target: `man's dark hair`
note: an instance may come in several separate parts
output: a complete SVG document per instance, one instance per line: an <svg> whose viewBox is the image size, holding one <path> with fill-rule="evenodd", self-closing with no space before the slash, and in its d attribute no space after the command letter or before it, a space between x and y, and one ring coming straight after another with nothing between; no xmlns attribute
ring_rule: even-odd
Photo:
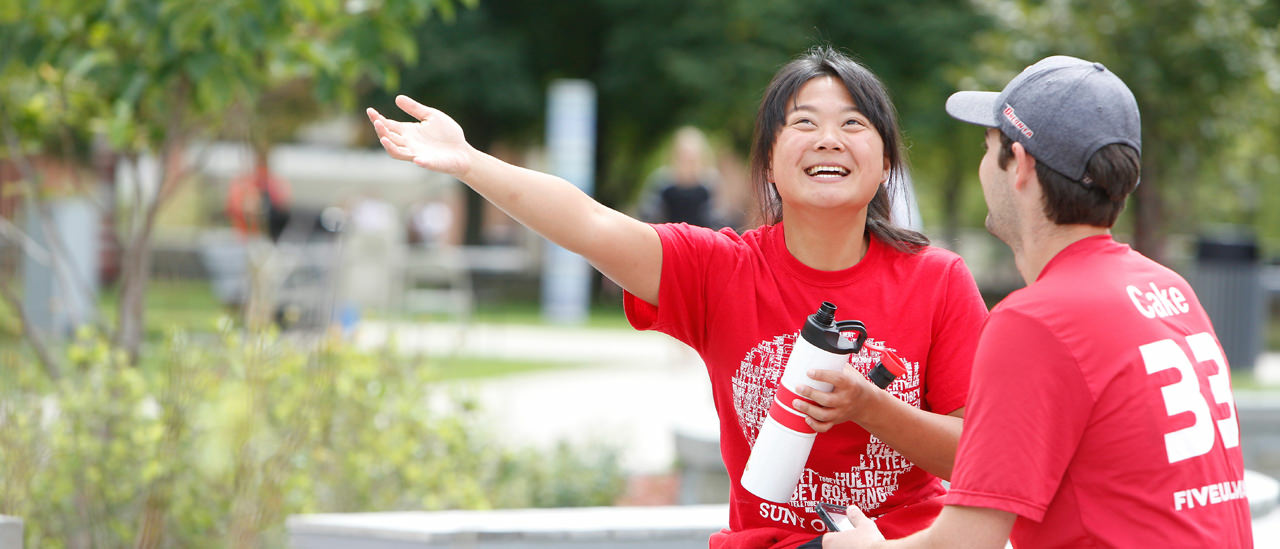
<svg viewBox="0 0 1280 549"><path fill-rule="evenodd" d="M1088 183L1071 179L1053 170L1041 162L1036 162L1036 173L1044 192L1044 212L1049 220L1060 225L1079 224L1109 228L1113 226L1124 207L1127 198L1139 182L1141 164L1138 152L1130 146L1122 144L1110 144L1099 149L1089 160L1085 174ZM1001 149L998 159L1000 167L1005 168L1013 159L1012 140L1001 132Z"/></svg>

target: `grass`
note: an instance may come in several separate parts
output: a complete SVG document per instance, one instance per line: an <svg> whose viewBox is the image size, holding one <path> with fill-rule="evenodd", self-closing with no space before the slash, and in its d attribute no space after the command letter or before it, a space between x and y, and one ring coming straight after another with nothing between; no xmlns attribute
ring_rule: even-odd
<svg viewBox="0 0 1280 549"><path fill-rule="evenodd" d="M147 341L155 341L163 338L167 330L175 328L193 332L214 331L214 323L220 314L232 312L219 303L208 284L189 281L156 280L149 286L146 301L145 321L147 328L145 334ZM0 343L21 343L22 336L17 311L13 311L6 303L0 303ZM114 286L105 290L99 295L97 317L99 323L106 326L116 325L118 291Z"/></svg>
<svg viewBox="0 0 1280 549"><path fill-rule="evenodd" d="M1264 341L1264 349L1271 350L1280 350L1280 307L1272 307L1271 309Z"/></svg>
<svg viewBox="0 0 1280 549"><path fill-rule="evenodd" d="M454 356L452 357L443 357L434 365L435 379L442 381L455 381L491 378L546 371L572 369L582 365L557 361L540 361Z"/></svg>
<svg viewBox="0 0 1280 549"><path fill-rule="evenodd" d="M162 341L169 330L178 329L192 333L209 333L214 331L217 319L225 313L234 316L236 312L220 304L207 282L195 280L161 280L152 280L147 296L146 339L150 342ZM441 380L476 379L576 367L580 365L560 362L452 356L440 358L436 364ZM533 301L514 301L497 304L479 303L469 320L474 323L544 325L539 304ZM583 326L600 329L629 329L619 298L593 305ZM11 311L7 304L0 303L0 348L25 348L16 311ZM104 325L115 325L117 295L115 289L107 289L100 298L99 318ZM1263 389L1276 387L1258 382L1252 370L1232 371L1233 387L1237 389ZM1265 349L1280 349L1280 308L1272 312L1265 336ZM373 314L374 319L398 321L435 321L441 318L424 315Z"/></svg>
<svg viewBox="0 0 1280 549"><path fill-rule="evenodd" d="M225 314L235 317L236 312L220 303L207 282L197 280L161 279L151 281L146 298L146 339L150 344L163 341L167 333L175 329L195 334L215 332L217 319ZM459 356L443 356L431 362L441 380L467 380L579 367L577 363ZM479 304L469 321L477 323L544 325L539 304L535 302L510 302L499 304ZM589 312L585 327L603 329L629 329L619 299L617 304L595 305ZM108 325L115 325L117 290L111 289L103 293L99 301L99 316ZM16 319L7 320L0 314L0 346L9 341L21 345L21 336ZM426 315L374 314L369 316L376 320L411 321L440 320Z"/></svg>
<svg viewBox="0 0 1280 549"><path fill-rule="evenodd" d="M1276 389L1278 387L1273 384L1264 384L1257 379L1253 371L1249 370L1235 370L1231 372L1231 386L1233 391L1260 390Z"/></svg>
<svg viewBox="0 0 1280 549"><path fill-rule="evenodd" d="M144 321L146 325L145 335L146 341L156 341L164 338L167 331L177 329L192 332L210 332L214 330L217 319L224 314L234 315L235 311L221 304L214 294L210 285L202 281L153 279L147 289ZM112 287L103 292L99 300L99 316L110 325L115 325L118 300L118 288Z"/></svg>
<svg viewBox="0 0 1280 549"><path fill-rule="evenodd" d="M510 301L502 303L479 303L473 311L470 321L475 323L496 324L541 325L548 323L542 316L540 304L534 301ZM591 306L582 327L600 329L616 329L627 330L632 329L625 318L620 297L613 303L598 303ZM448 317L432 314L384 314L371 314L373 318L384 320L431 322L450 319Z"/></svg>
<svg viewBox="0 0 1280 549"><path fill-rule="evenodd" d="M15 310L10 307L7 301L0 300L0 346L5 346L21 343L21 326L19 320L19 311Z"/></svg>

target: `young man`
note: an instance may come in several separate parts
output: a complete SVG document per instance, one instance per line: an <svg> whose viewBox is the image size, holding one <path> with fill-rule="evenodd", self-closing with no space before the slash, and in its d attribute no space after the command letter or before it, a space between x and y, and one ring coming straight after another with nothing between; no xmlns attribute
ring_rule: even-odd
<svg viewBox="0 0 1280 549"><path fill-rule="evenodd" d="M1110 229L1139 180L1140 122L1136 100L1123 82L1101 64L1058 55L1029 66L1000 92L958 92L947 101L946 111L957 119L989 128L979 173L988 209L987 230L1010 246L1027 287L1013 293L993 309L978 342L964 427L946 506L931 528L905 539L884 543L874 523L856 509L849 510L852 529L824 536L824 547L1001 547L1008 538L1015 547L1252 547L1251 523L1243 485L1244 468L1227 362L1208 318L1190 286L1179 275L1112 240Z"/></svg>

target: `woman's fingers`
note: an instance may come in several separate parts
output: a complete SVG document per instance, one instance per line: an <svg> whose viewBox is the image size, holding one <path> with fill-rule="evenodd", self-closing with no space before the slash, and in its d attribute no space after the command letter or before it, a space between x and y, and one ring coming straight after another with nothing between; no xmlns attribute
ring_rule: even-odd
<svg viewBox="0 0 1280 549"><path fill-rule="evenodd" d="M814 400L814 404L809 403L802 399L795 399L790 404L792 408L818 421L823 422L828 421L829 411Z"/></svg>
<svg viewBox="0 0 1280 549"><path fill-rule="evenodd" d="M402 137L390 130L384 121L379 120L379 121L374 122L375 133L380 137L378 138L387 140L397 146L402 146L405 144Z"/></svg>
<svg viewBox="0 0 1280 549"><path fill-rule="evenodd" d="M367 108L366 113L372 123L381 136L392 136L393 133L396 139L400 140L405 131L406 123L396 120L388 119L372 108Z"/></svg>
<svg viewBox="0 0 1280 549"><path fill-rule="evenodd" d="M461 146L465 148L465 139L459 127L444 113L421 104L405 95L396 96L396 105L417 121L398 121L387 118L373 108L366 108L366 114L372 123L380 143L391 157L396 159L410 161L425 168L451 174L464 172L467 165L464 152L457 149Z"/></svg>
<svg viewBox="0 0 1280 549"><path fill-rule="evenodd" d="M403 135L391 122L393 121L381 120L375 123L375 129L377 129L379 136L389 138L398 145L405 145L405 139Z"/></svg>
<svg viewBox="0 0 1280 549"><path fill-rule="evenodd" d="M398 160L413 160L414 156L407 147L404 147L396 144L386 137L382 137L379 142L389 154L389 155Z"/></svg>
<svg viewBox="0 0 1280 549"><path fill-rule="evenodd" d="M797 388L796 394L810 400L819 407L828 408L833 407L839 403L839 395L834 391L822 391L807 385L802 385ZM808 410L800 410L804 413ZM825 380L816 380L820 382Z"/></svg>
<svg viewBox="0 0 1280 549"><path fill-rule="evenodd" d="M404 95L398 95L395 100L396 105L409 115L420 121L426 121L435 111L435 110L420 103L415 100Z"/></svg>

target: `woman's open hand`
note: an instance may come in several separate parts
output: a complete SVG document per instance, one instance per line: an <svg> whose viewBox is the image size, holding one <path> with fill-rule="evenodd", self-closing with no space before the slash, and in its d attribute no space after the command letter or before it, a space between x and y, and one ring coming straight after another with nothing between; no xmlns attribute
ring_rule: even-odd
<svg viewBox="0 0 1280 549"><path fill-rule="evenodd" d="M388 119L371 107L366 110L383 147L393 158L409 161L428 169L461 178L470 168L472 148L466 141L462 128L446 114L436 109L423 105L405 95L398 95L395 100L397 106L414 118L416 122L404 122Z"/></svg>

